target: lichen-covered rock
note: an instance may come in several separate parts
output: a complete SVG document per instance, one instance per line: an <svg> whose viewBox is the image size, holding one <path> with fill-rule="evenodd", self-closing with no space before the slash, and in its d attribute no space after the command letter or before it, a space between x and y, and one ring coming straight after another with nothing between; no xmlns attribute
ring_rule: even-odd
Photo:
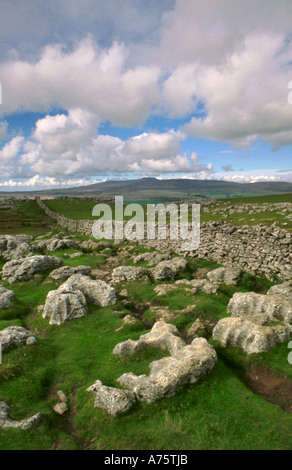
<svg viewBox="0 0 292 470"><path fill-rule="evenodd" d="M224 347L228 347L228 346L241 348L245 354L249 354L265 352L275 347L277 343L287 341L289 340L292 333L292 327L282 324L277 324L271 325L269 322L270 318L266 315L260 315L256 317L252 316L238 317L229 317L221 319L213 329L213 339L218 342Z"/></svg>
<svg viewBox="0 0 292 470"><path fill-rule="evenodd" d="M0 286L0 310L2 309L6 309L11 308L13 302L15 298L15 295L13 291L5 289L4 287Z"/></svg>
<svg viewBox="0 0 292 470"><path fill-rule="evenodd" d="M239 282L242 272L242 270L237 268L223 267L215 269L209 272L208 271L207 277L211 283L216 284L235 285Z"/></svg>
<svg viewBox="0 0 292 470"><path fill-rule="evenodd" d="M161 261L153 270L153 276L156 281L168 279L173 279L179 274L185 270L187 266L187 261L183 258L179 258L177 257L170 260Z"/></svg>
<svg viewBox="0 0 292 470"><path fill-rule="evenodd" d="M2 279L7 281L11 284L17 282L26 281L32 278L32 276L36 273L62 266L64 262L61 258L54 257L50 256L38 255L28 257L10 261L4 264L2 271Z"/></svg>
<svg viewBox="0 0 292 470"><path fill-rule="evenodd" d="M267 295L279 295L284 297L292 301L292 282L287 282L273 286L268 290Z"/></svg>
<svg viewBox="0 0 292 470"><path fill-rule="evenodd" d="M45 319L50 317L50 325L60 325L67 320L70 320L82 317L87 315L88 311L86 300L84 294L80 291L76 289L70 290L61 286L58 290L50 291L47 296L42 316Z"/></svg>
<svg viewBox="0 0 292 470"><path fill-rule="evenodd" d="M99 408L105 409L108 413L110 415L115 417L128 411L136 401L136 396L134 392L127 390L123 390L111 387L104 386L101 381L96 381L96 383L91 386L86 390L89 392L93 392L95 397L94 407Z"/></svg>
<svg viewBox="0 0 292 470"><path fill-rule="evenodd" d="M2 351L5 351L13 347L18 347L22 346L27 343L29 338L34 338L33 334L29 331L22 327L16 326L10 326L0 331L0 342L2 347Z"/></svg>
<svg viewBox="0 0 292 470"><path fill-rule="evenodd" d="M76 289L81 291L85 295L87 302L102 307L116 304L116 298L115 289L111 286L105 282L101 280L93 280L89 277L84 275L78 274L73 274L60 288L72 290L74 291Z"/></svg>
<svg viewBox="0 0 292 470"><path fill-rule="evenodd" d="M175 348L172 352L172 356L150 363L150 374L137 376L132 373L123 374L118 380L121 385L133 391L139 399L152 403L166 396L169 397L174 395L186 384L192 384L197 382L203 375L212 370L215 365L217 357L214 348L203 338L195 338L190 345L184 345L183 347Z"/></svg>
<svg viewBox="0 0 292 470"><path fill-rule="evenodd" d="M228 313L231 313L233 317L236 316L255 316L265 314L273 321L279 320L290 324L292 320L292 305L291 300L281 295L265 295L252 292L246 293L235 293L229 302L227 309Z"/></svg>
<svg viewBox="0 0 292 470"><path fill-rule="evenodd" d="M120 266L116 268L115 268L112 273L112 282L115 283L126 282L138 280L147 280L149 275L148 270L144 268L140 267L128 266Z"/></svg>
<svg viewBox="0 0 292 470"><path fill-rule="evenodd" d="M9 250L2 252L2 256L7 260L12 260L21 258L25 258L26 256L33 255L34 249L32 245L28 242L23 242L19 244L18 244L15 249Z"/></svg>
<svg viewBox="0 0 292 470"><path fill-rule="evenodd" d="M175 325L169 324L163 321L159 321L155 323L150 332L144 335L140 336L139 340L135 341L130 339L124 342L117 344L114 349L113 353L117 355L127 355L132 354L140 350L145 349L149 347L155 347L164 350L169 351L171 354L178 349L183 348L185 345L184 341L179 337L179 333Z"/></svg>
<svg viewBox="0 0 292 470"><path fill-rule="evenodd" d="M37 247L42 250L44 249L50 252L54 252L63 249L71 249L69 248L77 249L81 246L80 245L79 243L69 238L64 238L60 235L55 235L54 237L48 240L45 240L38 242Z"/></svg>
<svg viewBox="0 0 292 470"><path fill-rule="evenodd" d="M34 237L27 235L18 235L14 236L10 235L3 235L1 236L0 237L0 251L3 252L11 252L16 249L20 245L27 242L28 246L33 238Z"/></svg>
<svg viewBox="0 0 292 470"><path fill-rule="evenodd" d="M79 274L88 275L91 273L92 269L90 266L84 266L82 265L74 267L67 266L63 266L52 271L48 276L56 280L64 279L64 280L69 278L70 277L75 274Z"/></svg>
<svg viewBox="0 0 292 470"><path fill-rule="evenodd" d="M15 421L10 418L9 419L9 414L10 408L6 402L2 401L0 401L0 430L10 429L12 428L16 428L24 430L28 430L38 425L40 421L41 417L41 413L38 413L30 418L19 421Z"/></svg>
<svg viewBox="0 0 292 470"><path fill-rule="evenodd" d="M218 290L218 284L214 284L208 280L206 279L196 279L188 280L182 279L184 280L177 280L174 285L179 285L184 284L191 287L192 289L192 293L195 294L200 291L205 293L208 294L217 294Z"/></svg>

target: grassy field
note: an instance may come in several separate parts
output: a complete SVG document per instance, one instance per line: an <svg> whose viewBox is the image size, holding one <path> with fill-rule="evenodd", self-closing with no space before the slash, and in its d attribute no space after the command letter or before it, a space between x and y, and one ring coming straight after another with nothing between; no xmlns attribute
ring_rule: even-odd
<svg viewBox="0 0 292 470"><path fill-rule="evenodd" d="M259 212L255 214L248 214L247 210L244 210L240 213L230 214L227 212L222 212L218 214L208 213L204 212L203 206L200 214L201 222L205 222L223 220L234 225L255 225L261 223L268 225L277 222L279 227L291 231L292 229L292 220L287 220L286 216L281 214L279 210ZM46 205L52 210L74 220L83 219L95 220L97 218L92 216L92 211L96 203L90 200L70 200L58 199L45 201ZM258 204L271 203L292 202L292 194L287 194L283 195L251 197L218 200L207 208L211 210L216 209L224 209L232 206L236 206L244 204ZM113 204L111 207L113 219L115 216L115 209ZM191 211L188 219L191 221ZM146 214L146 207L144 204L144 210ZM126 221L131 217L125 217ZM168 215L166 220L169 221Z"/></svg>
<svg viewBox="0 0 292 470"><path fill-rule="evenodd" d="M227 304L234 293L250 291L265 293L273 283L247 274L237 287L221 286L218 295L190 294L180 286L166 295L158 296L154 289L159 283L127 283L129 299L126 303L119 294L126 285L117 285L118 301L115 306L102 308L91 306L87 317L67 322L60 326L50 326L37 311L37 306L44 304L48 292L58 287L62 281L51 281L46 271L29 282L10 285L3 281L3 285L14 290L17 299L12 309L0 311L0 330L14 324L29 328L39 341L36 345L15 349L3 354L3 362L0 366L0 400L6 400L10 407L12 419L23 419L41 411L43 416L41 424L37 429L26 432L15 430L0 431L0 449L74 449L111 450L142 449L165 450L212 449L291 449L292 402L282 391L281 387L267 396L248 377L254 369L259 378L265 373L273 380L292 383L292 367L288 362L288 344L284 343L267 353L247 356L237 349L225 349L213 342L218 355L218 361L213 371L201 379L198 384L184 387L175 397L163 399L153 404L141 403L135 405L128 414L113 419L102 410L93 408L94 396L85 390L98 379L108 386L119 386L115 380L124 373L132 371L136 374L149 373L149 363L164 356L163 352L153 349L143 351L131 357L121 357L111 354L115 345L129 338L134 340L149 330L155 321L154 307L166 308L175 316L172 321L182 334L198 317L205 327L204 336L210 339L211 326L226 315ZM77 258L71 259L64 256L74 250L66 250L50 253L63 258L65 266L88 265L95 269L109 269L108 260L117 255L117 264L133 264L132 257L146 250L140 246L123 243L106 250L97 252L87 251ZM19 226L10 227L11 233L26 233L37 234L48 232L49 222L34 204L21 203L17 222L30 222L25 231ZM194 278L202 269L211 270L219 265L205 260L188 259L189 267L181 278ZM57 401L56 392L60 388L69 396L69 411L62 418L52 411ZM135 315L138 305L142 312L133 325L124 325L123 318L126 314ZM0 258L0 269L5 263ZM81 205L79 215L85 207ZM130 255L126 257L123 249Z"/></svg>
<svg viewBox="0 0 292 470"><path fill-rule="evenodd" d="M38 205L35 201L19 201L15 202L15 209L0 209L0 234L21 234L38 235L47 231L54 221L50 219Z"/></svg>
<svg viewBox="0 0 292 470"><path fill-rule="evenodd" d="M11 407L11 416L17 420L40 411L44 414L41 426L28 432L13 430L0 432L0 449L105 449L109 450L138 449L290 449L292 444L291 435L292 415L253 392L235 372L238 368L244 373L251 363L265 366L292 379L292 369L287 360L287 345L280 345L270 353L246 357L238 351L222 351L217 344L219 359L215 369L195 386L187 386L174 397L164 399L154 404L139 403L127 415L111 419L104 411L93 408L93 396L85 389L99 378L105 385L118 386L115 379L126 372L132 371L137 374L148 373L150 362L163 356L162 352L150 349L134 356L121 358L111 353L116 344L129 338L136 339L147 331L139 319L134 325L120 328L123 324L122 317L132 312L135 302L158 304L178 313L190 304L195 308L188 314L179 313L173 322L180 331L191 325L197 317L204 322L215 322L226 315L226 307L231 295L236 291L255 288L244 283L235 288L223 286L218 296L212 295L184 295L180 287L169 295L157 297L152 283L129 283L128 288L132 301L126 308L119 302L114 307L99 308L91 306L87 317L68 322L59 327L51 326L36 313L36 306L44 303L47 292L58 287L59 282L48 280L45 272L35 281L13 285L18 301L13 310L0 312L0 329L13 324L26 326L37 335L38 344L31 347L24 347L5 353L0 370L0 399L7 401ZM70 399L70 411L63 417L56 416L51 408L57 403L56 394L57 389L65 390ZM202 267L213 269L214 265L202 260L196 262L190 260L189 276ZM100 254L92 257L92 265L99 266L105 262L105 258ZM264 291L272 284L265 280L257 280L257 289ZM86 254L73 262L87 263ZM151 321L145 310L146 318Z"/></svg>

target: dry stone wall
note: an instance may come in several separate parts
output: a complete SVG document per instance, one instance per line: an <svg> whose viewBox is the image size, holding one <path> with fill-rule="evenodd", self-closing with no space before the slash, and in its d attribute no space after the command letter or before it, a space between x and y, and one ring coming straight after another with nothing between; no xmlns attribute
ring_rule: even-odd
<svg viewBox="0 0 292 470"><path fill-rule="evenodd" d="M194 257L203 258L215 261L224 266L237 267L249 272L258 276L264 276L273 280L276 276L283 281L292 279L292 235L288 231L278 228L274 225L269 226L262 224L251 226L234 226L222 221L200 223L200 244L199 249L188 254ZM89 220L72 220L50 210L43 201L37 199L38 203L48 216L57 221L58 225L71 231L92 237L92 226L94 222ZM146 246L164 252L174 251L181 254L181 240L159 240L144 240L140 242Z"/></svg>

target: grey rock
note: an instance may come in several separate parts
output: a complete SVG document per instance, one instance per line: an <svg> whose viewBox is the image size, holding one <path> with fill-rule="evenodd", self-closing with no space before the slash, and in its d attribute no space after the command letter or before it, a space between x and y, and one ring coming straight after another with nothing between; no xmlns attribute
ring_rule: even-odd
<svg viewBox="0 0 292 470"><path fill-rule="evenodd" d="M267 295L279 295L291 300L292 302L292 282L287 282L273 286L268 290Z"/></svg>
<svg viewBox="0 0 292 470"><path fill-rule="evenodd" d="M268 315L258 315L260 316L230 317L221 319L213 329L213 339L218 342L224 347L228 347L228 346L241 348L245 354L249 354L265 352L275 347L277 343L287 341L289 340L292 333L292 327L282 324L276 324L271 326Z"/></svg>
<svg viewBox="0 0 292 470"><path fill-rule="evenodd" d="M227 309L227 312L232 314L232 316L255 316L265 314L269 317L271 321L275 321L279 320L290 324L292 320L292 304L290 300L283 296L279 295L266 295L250 292L248 293L235 293L229 302Z"/></svg>
<svg viewBox="0 0 292 470"><path fill-rule="evenodd" d="M135 341L130 339L115 346L113 353L120 356L126 355L133 354L138 351L150 347L155 347L164 350L168 351L172 354L178 349L183 348L185 345L184 341L179 337L179 333L177 329L174 325L166 323L163 321L157 321L153 326L150 332L144 335L140 336L139 340Z"/></svg>
<svg viewBox="0 0 292 470"><path fill-rule="evenodd" d="M28 339L30 338L34 338L32 333L24 328L23 327L15 326L10 326L0 331L0 342L2 347L2 351L5 351L13 347L18 347L22 346L27 343Z"/></svg>
<svg viewBox="0 0 292 470"><path fill-rule="evenodd" d="M67 403L68 401L68 399L65 393L63 392L65 391L60 390L58 391L57 392L57 396L60 401L60 402Z"/></svg>
<svg viewBox="0 0 292 470"><path fill-rule="evenodd" d="M133 391L139 399L152 403L166 396L173 396L186 384L192 384L197 382L203 375L212 370L215 365L217 358L214 348L203 338L195 338L190 345L182 344L173 348L172 344L164 346L172 351L171 356L155 361L150 364L150 373L147 377L145 374L138 376L132 373L123 374L118 380L121 385Z"/></svg>
<svg viewBox="0 0 292 470"><path fill-rule="evenodd" d="M16 428L17 429L28 430L38 425L40 421L41 417L41 413L38 413L30 418L19 421L15 421L10 418L9 419L9 414L10 408L6 402L2 401L0 401L0 430L3 429L3 430L8 429Z"/></svg>
<svg viewBox="0 0 292 470"><path fill-rule="evenodd" d="M209 272L208 271L207 277L211 283L216 284L235 285L239 282L242 272L242 270L237 268L221 267Z"/></svg>
<svg viewBox="0 0 292 470"><path fill-rule="evenodd" d="M57 235L52 238L48 240L42 241L37 244L38 248L43 249L45 249L50 252L54 252L63 249L71 249L69 248L78 249L81 245L77 242L68 238L64 238L60 235Z"/></svg>
<svg viewBox="0 0 292 470"><path fill-rule="evenodd" d="M137 280L147 280L149 274L147 269L141 267L127 266L120 266L116 268L115 268L112 273L112 283L127 282Z"/></svg>
<svg viewBox="0 0 292 470"><path fill-rule="evenodd" d="M42 316L45 319L50 317L50 325L60 325L67 320L71 320L82 317L87 315L88 311L86 300L84 294L80 291L76 289L71 290L62 286L58 290L50 291L47 296Z"/></svg>
<svg viewBox="0 0 292 470"><path fill-rule="evenodd" d="M104 386L100 380L95 383L86 390L89 392L93 392L95 398L94 407L103 409L107 411L109 415L116 417L117 416L126 413L133 405L136 401L136 396L134 392L127 390L123 390L111 387Z"/></svg>
<svg viewBox="0 0 292 470"><path fill-rule="evenodd" d="M59 267L63 265L63 260L60 258L49 256L37 255L26 257L15 260L9 261L4 264L2 271L2 279L7 280L11 284L17 282L26 281L32 278L35 273L41 272L55 267Z"/></svg>
<svg viewBox="0 0 292 470"><path fill-rule="evenodd" d="M173 279L179 274L185 270L187 265L187 261L183 258L173 258L172 260L168 260L162 261L159 263L157 265L153 270L153 276L156 281L168 279Z"/></svg>
<svg viewBox="0 0 292 470"><path fill-rule="evenodd" d="M15 295L13 291L5 289L4 287L0 287L0 310L3 309L7 309L12 307L12 304L15 298Z"/></svg>
<svg viewBox="0 0 292 470"><path fill-rule="evenodd" d="M64 266L54 270L48 276L56 280L64 279L68 279L70 277L75 274L79 274L88 275L91 273L92 269L90 266L85 266L81 265L76 267Z"/></svg>
<svg viewBox="0 0 292 470"><path fill-rule="evenodd" d="M30 243L26 242L21 242L23 243L18 244L15 249L9 250L2 252L2 256L6 259L8 260L12 260L22 258L24 258L29 255L33 255L34 249Z"/></svg>
<svg viewBox="0 0 292 470"><path fill-rule="evenodd" d="M111 286L105 282L101 280L93 280L89 277L84 275L79 274L75 274L68 279L59 289L65 289L73 290L78 289L85 295L87 302L102 307L116 304L116 298L115 289Z"/></svg>
<svg viewBox="0 0 292 470"><path fill-rule="evenodd" d="M62 416L67 410L68 412L68 407L67 403L63 402L59 402L54 406L53 411L57 414Z"/></svg>

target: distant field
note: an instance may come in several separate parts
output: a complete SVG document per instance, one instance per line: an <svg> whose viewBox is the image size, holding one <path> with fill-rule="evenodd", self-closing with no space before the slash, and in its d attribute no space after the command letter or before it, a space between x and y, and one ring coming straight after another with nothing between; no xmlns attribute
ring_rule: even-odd
<svg viewBox="0 0 292 470"><path fill-rule="evenodd" d="M10 209L0 210L0 234L21 234L38 235L45 232L54 221L48 217L35 201L22 201L15 203L15 209Z"/></svg>
<svg viewBox="0 0 292 470"><path fill-rule="evenodd" d="M10 209L0 210L0 234L18 234L22 233L26 234L37 235L47 232L55 221L50 219L38 205L35 201L23 201L15 203L15 209ZM220 220L224 220L235 225L253 225L261 223L270 224L277 222L278 226L290 231L292 230L292 223L284 216L276 211L271 212L267 211L263 211L256 214L249 214L246 212L233 214L225 213L216 214L206 213L201 210L201 222ZM52 210L74 220L83 219L95 220L97 218L92 216L92 209L97 203L91 200L87 199L78 200L58 199L45 201L46 205ZM258 196L217 200L215 205L208 206L211 210L221 208L243 204L258 204L271 203L292 202L292 194L281 194L283 195L263 196ZM114 206L111 206L113 217L115 217L115 213ZM143 205L147 206L145 200ZM217 205L220 200L222 204Z"/></svg>
<svg viewBox="0 0 292 470"><path fill-rule="evenodd" d="M231 198L225 199L227 198L218 198L221 200L225 203L234 204L232 205L240 204L257 203L255 204L274 203L288 202L292 203L292 193L288 193L286 194L271 195L261 196L239 197Z"/></svg>
<svg viewBox="0 0 292 470"><path fill-rule="evenodd" d="M261 223L270 225L276 221L282 229L292 230L292 222L286 219L286 216L281 214L277 211L264 211L254 214L249 214L245 212L233 214L223 213L218 214L206 213L202 209L201 214L201 222L206 222L210 221L223 220L235 225L255 225ZM95 220L97 218L92 216L92 210L96 203L91 200L74 200L59 199L45 201L46 205L52 210L74 220L83 219ZM265 196L255 196L248 198L221 199L222 204L217 205L219 201L217 200L216 204L209 206L212 211L212 209L225 208L231 206L245 204L258 204L271 203L292 202L292 194ZM111 205L113 217L115 216L114 206ZM129 219L129 217L124 219ZM190 218L191 221L191 213Z"/></svg>

